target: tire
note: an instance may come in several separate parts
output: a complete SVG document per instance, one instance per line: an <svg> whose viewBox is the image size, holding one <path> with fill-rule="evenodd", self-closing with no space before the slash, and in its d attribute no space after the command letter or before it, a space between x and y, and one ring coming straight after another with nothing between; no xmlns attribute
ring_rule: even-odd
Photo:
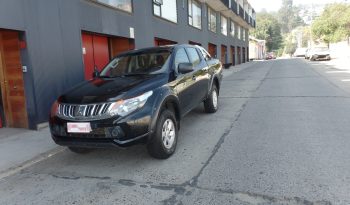
<svg viewBox="0 0 350 205"><path fill-rule="evenodd" d="M208 98L204 101L204 106L206 114L207 113L215 113L218 109L218 94L219 96L218 90L215 84L212 87L211 93L210 94Z"/></svg>
<svg viewBox="0 0 350 205"><path fill-rule="evenodd" d="M176 119L174 113L169 110L163 110L157 120L157 124L153 134L151 135L147 145L147 149L149 154L153 157L159 159L166 159L168 158L175 152L177 143L178 135L178 127Z"/></svg>
<svg viewBox="0 0 350 205"><path fill-rule="evenodd" d="M79 154L86 154L91 152L93 150L88 148L74 147L68 147L68 149L72 152Z"/></svg>

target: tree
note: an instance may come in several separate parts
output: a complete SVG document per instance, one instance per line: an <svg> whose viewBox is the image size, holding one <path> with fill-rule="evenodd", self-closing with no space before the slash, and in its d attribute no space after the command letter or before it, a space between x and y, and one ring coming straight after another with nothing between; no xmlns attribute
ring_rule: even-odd
<svg viewBox="0 0 350 205"><path fill-rule="evenodd" d="M281 29L280 25L275 17L271 14L264 12L260 13L257 13L257 19L256 28L252 33L256 38L261 39L266 41L266 45L267 51L277 50L281 47L282 41Z"/></svg>
<svg viewBox="0 0 350 205"><path fill-rule="evenodd" d="M289 33L290 32L295 28L304 24L302 20L298 14L300 10L298 7L293 6L293 0L282 0L282 7L279 9L278 14L278 20L281 25L281 30L283 34Z"/></svg>
<svg viewBox="0 0 350 205"><path fill-rule="evenodd" d="M325 7L325 9L320 17L316 19L312 25L312 34L315 39L321 40L327 43L338 42L343 40L350 36L350 5L342 3L333 3L335 4L330 4Z"/></svg>

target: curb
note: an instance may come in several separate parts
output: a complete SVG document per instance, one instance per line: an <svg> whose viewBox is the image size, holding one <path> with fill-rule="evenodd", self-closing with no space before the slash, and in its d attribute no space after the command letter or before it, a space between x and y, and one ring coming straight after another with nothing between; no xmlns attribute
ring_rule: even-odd
<svg viewBox="0 0 350 205"><path fill-rule="evenodd" d="M234 66L230 66L230 67L226 69L225 68L223 73L224 77L224 78L229 76L233 74L238 72L255 65L258 62L256 61L252 61L242 64Z"/></svg>

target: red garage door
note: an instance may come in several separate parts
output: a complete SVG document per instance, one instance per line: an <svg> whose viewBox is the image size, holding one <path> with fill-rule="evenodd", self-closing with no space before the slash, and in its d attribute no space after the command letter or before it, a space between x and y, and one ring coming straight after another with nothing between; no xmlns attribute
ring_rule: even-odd
<svg viewBox="0 0 350 205"><path fill-rule="evenodd" d="M155 38L154 39L155 46L159 46L172 45L177 44L177 42L166 39L158 38L157 37Z"/></svg>
<svg viewBox="0 0 350 205"><path fill-rule="evenodd" d="M82 33L82 45L85 70L85 79L90 79L92 78L92 74L95 66L100 70L109 62L109 54L108 37L104 36L86 33Z"/></svg>

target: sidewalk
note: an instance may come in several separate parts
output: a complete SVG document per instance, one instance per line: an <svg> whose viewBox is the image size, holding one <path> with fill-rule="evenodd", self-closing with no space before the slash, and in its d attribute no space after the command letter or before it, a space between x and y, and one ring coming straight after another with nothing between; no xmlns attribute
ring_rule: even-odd
<svg viewBox="0 0 350 205"><path fill-rule="evenodd" d="M50 129L46 128L40 131L35 131L22 129L6 128L1 128L0 131L0 179L7 176L12 172L20 168L23 168L30 164L38 162L41 158L46 157L52 153L57 151L58 147L52 140L50 136L49 130Z"/></svg>
<svg viewBox="0 0 350 205"><path fill-rule="evenodd" d="M231 66L227 69L224 69L224 70L223 74L224 78L235 73L240 71L246 68L250 67L254 65L258 62L260 61L251 61L249 62L233 66Z"/></svg>
<svg viewBox="0 0 350 205"><path fill-rule="evenodd" d="M343 58L338 58L332 59L329 61L319 61L328 66L330 66L336 69L343 70L350 70L350 57L341 57Z"/></svg>

